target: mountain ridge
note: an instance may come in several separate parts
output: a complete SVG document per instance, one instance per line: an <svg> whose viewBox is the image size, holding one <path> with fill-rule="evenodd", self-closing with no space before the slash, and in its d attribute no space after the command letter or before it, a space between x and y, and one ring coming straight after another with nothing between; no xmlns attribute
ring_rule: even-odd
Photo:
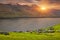
<svg viewBox="0 0 60 40"><path fill-rule="evenodd" d="M8 18L21 17L60 17L60 10L51 9L53 10L51 12L53 13L48 13L50 14L46 15L47 14L43 15L37 10L35 9L40 8L36 5L29 6L27 5L21 5L17 4L17 5L8 4L4 4L0 3L0 18Z"/></svg>

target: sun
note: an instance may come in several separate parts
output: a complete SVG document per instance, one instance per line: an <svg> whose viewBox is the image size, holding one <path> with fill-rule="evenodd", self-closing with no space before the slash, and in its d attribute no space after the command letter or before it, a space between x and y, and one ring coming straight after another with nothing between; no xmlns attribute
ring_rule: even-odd
<svg viewBox="0 0 60 40"><path fill-rule="evenodd" d="M40 13L45 14L50 12L50 7L47 5L40 5L38 10L39 10Z"/></svg>
<svg viewBox="0 0 60 40"><path fill-rule="evenodd" d="M41 10L46 10L46 7L41 7Z"/></svg>
<svg viewBox="0 0 60 40"><path fill-rule="evenodd" d="M45 5L41 4L43 5L38 5L37 9L35 9L39 12L44 14L50 12L50 10L51 10L49 5Z"/></svg>
<svg viewBox="0 0 60 40"><path fill-rule="evenodd" d="M45 10L46 12L47 8L48 7L43 6L41 6L41 10Z"/></svg>

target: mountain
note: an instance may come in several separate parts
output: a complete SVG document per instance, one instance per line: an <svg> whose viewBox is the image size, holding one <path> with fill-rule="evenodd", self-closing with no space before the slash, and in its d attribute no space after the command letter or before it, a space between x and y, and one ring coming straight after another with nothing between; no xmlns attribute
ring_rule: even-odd
<svg viewBox="0 0 60 40"><path fill-rule="evenodd" d="M30 6L26 5L22 5L16 4L17 5L8 4L4 4L0 3L0 18L9 18L22 17L60 17L60 10L57 10L53 9L55 10L51 9L53 11L49 12L51 13L43 14L39 11L38 12L39 6L35 5ZM44 12L44 11L43 10L43 12Z"/></svg>
<svg viewBox="0 0 60 40"><path fill-rule="evenodd" d="M51 17L60 17L60 10L56 10L54 9L50 12L54 15Z"/></svg>

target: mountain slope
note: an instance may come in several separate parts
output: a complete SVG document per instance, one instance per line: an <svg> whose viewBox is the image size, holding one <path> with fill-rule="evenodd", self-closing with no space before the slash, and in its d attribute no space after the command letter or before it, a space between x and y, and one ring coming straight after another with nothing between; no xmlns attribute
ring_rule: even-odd
<svg viewBox="0 0 60 40"><path fill-rule="evenodd" d="M0 18L8 18L21 17L60 17L60 10L56 10L50 9L53 11L51 13L45 14L43 15L39 10L38 12L37 7L38 9L40 8L36 5L30 6L26 5L22 5L16 4L18 5L5 4L0 4ZM43 10L43 12L44 12L44 11Z"/></svg>

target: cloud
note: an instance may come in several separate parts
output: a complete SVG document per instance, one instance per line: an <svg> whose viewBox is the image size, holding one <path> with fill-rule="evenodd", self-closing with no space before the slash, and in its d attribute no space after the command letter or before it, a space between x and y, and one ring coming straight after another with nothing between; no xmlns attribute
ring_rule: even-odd
<svg viewBox="0 0 60 40"><path fill-rule="evenodd" d="M42 1L40 0L35 0L38 1Z"/></svg>
<svg viewBox="0 0 60 40"><path fill-rule="evenodd" d="M1 3L35 3L35 4L37 3L37 4L40 3L42 0L0 0ZM51 3L60 3L60 0L48 0L48 2L51 4ZM46 1L47 1L47 0Z"/></svg>
<svg viewBox="0 0 60 40"><path fill-rule="evenodd" d="M0 0L0 3L5 3L3 4L12 3L10 4L22 3L31 4L29 3L34 4L38 4L38 0Z"/></svg>
<svg viewBox="0 0 60 40"><path fill-rule="evenodd" d="M36 1L34 0L0 0L0 2L29 2L30 3Z"/></svg>
<svg viewBox="0 0 60 40"><path fill-rule="evenodd" d="M25 0L26 2L30 2L31 3L35 1L36 0Z"/></svg>
<svg viewBox="0 0 60 40"><path fill-rule="evenodd" d="M50 3L60 3L60 0L49 0Z"/></svg>

